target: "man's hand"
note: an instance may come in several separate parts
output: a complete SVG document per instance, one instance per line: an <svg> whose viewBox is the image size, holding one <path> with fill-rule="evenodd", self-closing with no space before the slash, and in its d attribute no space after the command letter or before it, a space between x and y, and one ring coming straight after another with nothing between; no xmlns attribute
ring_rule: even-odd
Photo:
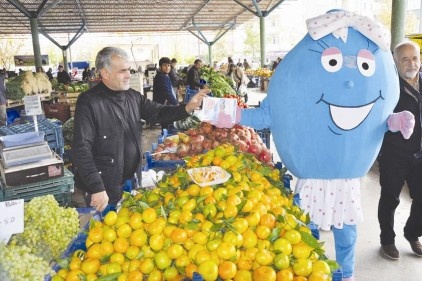
<svg viewBox="0 0 422 281"><path fill-rule="evenodd" d="M192 113L195 110L199 110L202 103L203 98L207 96L208 93L210 93L210 89L203 89L199 91L198 92L198 93L193 96L188 103L185 108L188 113Z"/></svg>
<svg viewBox="0 0 422 281"><path fill-rule="evenodd" d="M91 195L91 199L90 206L97 210L97 211L102 212L107 207L109 200L109 198L105 190L101 192L95 193Z"/></svg>
<svg viewBox="0 0 422 281"><path fill-rule="evenodd" d="M396 113L392 113L389 117L387 121L388 127L391 132L395 132L400 131L403 136L405 139L409 139L413 132L415 123L415 118L413 114L411 112L407 111L401 111L403 112Z"/></svg>

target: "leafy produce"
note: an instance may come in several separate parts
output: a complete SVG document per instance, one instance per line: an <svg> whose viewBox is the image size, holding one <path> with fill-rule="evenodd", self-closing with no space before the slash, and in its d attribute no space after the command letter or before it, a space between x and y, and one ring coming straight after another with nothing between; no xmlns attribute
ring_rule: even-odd
<svg viewBox="0 0 422 281"><path fill-rule="evenodd" d="M63 125L63 136L65 145L71 146L73 141L74 120L74 117L71 117L70 119L66 121Z"/></svg>
<svg viewBox="0 0 422 281"><path fill-rule="evenodd" d="M191 128L184 133L178 132L178 138L168 138L163 141L163 143L158 145L154 153L157 153L153 156L155 160L162 160L166 161L171 160L180 160L186 156L193 156L200 153L205 152L218 146L224 143L229 143L233 145L242 152L252 153L263 163L270 165L272 165L272 155L270 151L263 142L259 135L251 128L237 125L230 129L226 128L218 128L207 122L202 122L198 128ZM176 153L159 153L167 149L176 147Z"/></svg>
<svg viewBox="0 0 422 281"><path fill-rule="evenodd" d="M9 246L0 243L0 280L5 281L26 281L31 280L36 281L40 281L44 280L46 274L48 274L52 271L48 263L40 257L36 256L30 248L26 246Z"/></svg>
<svg viewBox="0 0 422 281"><path fill-rule="evenodd" d="M80 230L78 212L73 208L68 208L60 207L53 195L47 195L33 198L30 202L25 204L24 215L24 219L25 229L23 233L12 236L10 244L15 245L26 246L36 255L43 258L46 262L59 258L61 253L66 249L70 242Z"/></svg>
<svg viewBox="0 0 422 281"><path fill-rule="evenodd" d="M207 85L210 87L212 95L215 97L222 97L226 94L236 94L232 84L232 80L217 72L212 68L205 67L201 67L201 76L206 82L207 80Z"/></svg>
<svg viewBox="0 0 422 281"><path fill-rule="evenodd" d="M226 144L218 146L204 154L193 156L185 159L189 168L218 166L231 174L230 179L220 184L201 187L192 182L187 169L182 167L162 179L154 190L140 190L135 196L125 193L121 208L117 213L113 211L107 213L102 222L92 220L85 243L87 247L86 252L78 250L69 257L67 267L60 272L65 279L78 273L83 275L89 281L88 276L101 280L111 274L118 280L181 280L185 277L192 278L195 271L208 281L219 280L283 280L281 276L296 280L330 280L331 272L337 265L325 257L322 244L311 235L311 230L306 226L310 218L298 207L293 205L293 195L291 190L284 188L281 178L285 171L262 165L255 157L237 150L233 145Z"/></svg>
<svg viewBox="0 0 422 281"><path fill-rule="evenodd" d="M20 75L16 77L11 78L6 84L6 95L7 99L18 100L22 99L25 95L29 95L38 93L38 89L37 80L33 75L32 71L25 71Z"/></svg>
<svg viewBox="0 0 422 281"><path fill-rule="evenodd" d="M182 131L188 130L188 129L197 127L200 123L201 121L198 117L194 115L191 115L186 118L178 121L176 121L174 122L174 126L177 130Z"/></svg>
<svg viewBox="0 0 422 281"><path fill-rule="evenodd" d="M45 73L38 72L34 74L34 76L36 79L38 88L37 93L51 93L52 91L52 85L47 76Z"/></svg>

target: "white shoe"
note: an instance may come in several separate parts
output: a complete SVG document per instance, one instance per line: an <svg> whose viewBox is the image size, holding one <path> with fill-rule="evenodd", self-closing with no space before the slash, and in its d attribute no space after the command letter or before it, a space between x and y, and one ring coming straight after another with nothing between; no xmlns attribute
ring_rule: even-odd
<svg viewBox="0 0 422 281"><path fill-rule="evenodd" d="M354 276L353 276L346 278L342 278L342 281L355 281Z"/></svg>

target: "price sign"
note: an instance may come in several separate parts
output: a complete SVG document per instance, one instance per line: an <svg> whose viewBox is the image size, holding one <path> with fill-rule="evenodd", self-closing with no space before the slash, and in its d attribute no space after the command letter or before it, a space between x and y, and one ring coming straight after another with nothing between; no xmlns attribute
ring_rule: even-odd
<svg viewBox="0 0 422 281"><path fill-rule="evenodd" d="M24 98L25 114L28 116L40 115L42 114L42 110L40 96L36 95L32 95L34 96L25 96Z"/></svg>
<svg viewBox="0 0 422 281"><path fill-rule="evenodd" d="M0 202L0 240L4 240L8 241L8 240L12 234L19 233L23 232L24 228L24 199L18 199L16 200Z"/></svg>

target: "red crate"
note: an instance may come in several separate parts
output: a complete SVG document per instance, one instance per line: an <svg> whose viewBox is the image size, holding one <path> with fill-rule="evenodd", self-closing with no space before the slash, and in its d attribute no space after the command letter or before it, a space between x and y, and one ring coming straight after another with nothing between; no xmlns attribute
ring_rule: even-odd
<svg viewBox="0 0 422 281"><path fill-rule="evenodd" d="M71 117L70 110L70 105L61 103L59 104L45 104L44 106L45 116L48 118L55 118L59 120L64 123L65 122Z"/></svg>

